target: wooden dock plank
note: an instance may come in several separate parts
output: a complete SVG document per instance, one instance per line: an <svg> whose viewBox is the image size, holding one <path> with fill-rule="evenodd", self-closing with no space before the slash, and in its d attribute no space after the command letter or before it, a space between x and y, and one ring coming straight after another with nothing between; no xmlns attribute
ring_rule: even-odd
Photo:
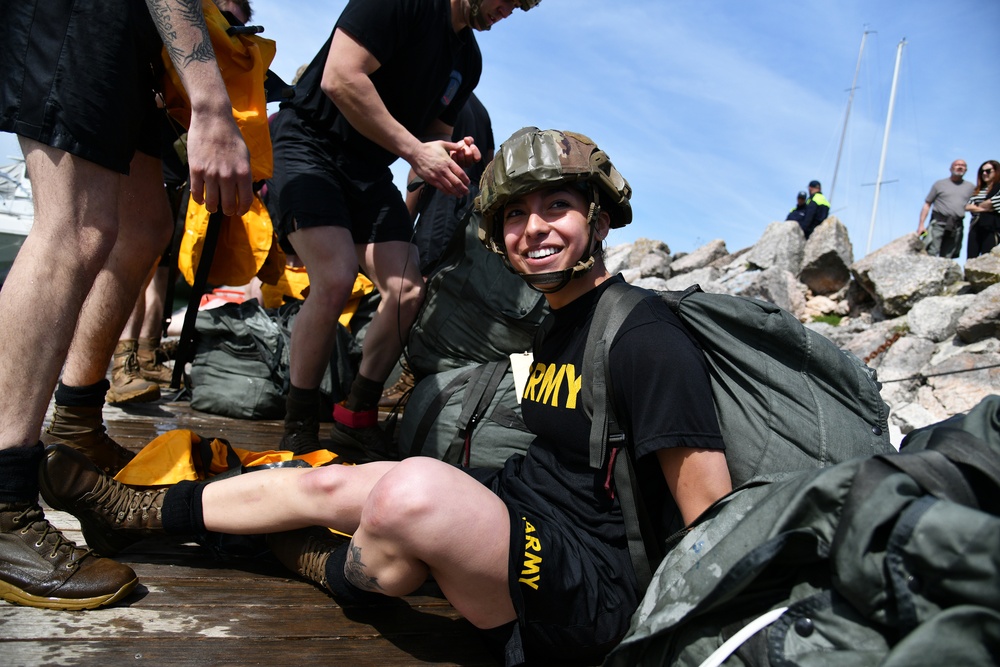
<svg viewBox="0 0 1000 667"><path fill-rule="evenodd" d="M412 596L366 609L341 609L328 594L301 580L271 559L218 561L206 548L166 537L141 541L115 557L135 570L141 582L134 592L114 607L80 612L55 611L0 604L0 665L68 665L77 666L142 665L296 665L497 665L496 655L487 649L479 632L463 619L430 583ZM127 408L106 408L105 416L110 436L134 451L165 431L186 427L204 437L223 437L238 447L257 451L276 448L282 429L282 422L233 420L194 412L186 402L162 402ZM84 543L78 521L71 515L46 508L48 519L78 543Z"/></svg>

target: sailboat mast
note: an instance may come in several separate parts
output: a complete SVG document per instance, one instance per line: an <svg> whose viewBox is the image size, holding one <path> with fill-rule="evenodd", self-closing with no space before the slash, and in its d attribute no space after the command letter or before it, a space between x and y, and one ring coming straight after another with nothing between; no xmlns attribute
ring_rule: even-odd
<svg viewBox="0 0 1000 667"><path fill-rule="evenodd" d="M866 250L866 254L870 252L875 223L886 156L887 148L895 100L902 50L906 42L904 37L898 44L886 122L877 177L875 184L875 191L870 226Z"/></svg>
<svg viewBox="0 0 1000 667"><path fill-rule="evenodd" d="M829 199L833 200L842 153L845 141L848 124L858 77L867 36L871 31L865 30L862 37L856 68L851 88L841 136L830 190Z"/></svg>

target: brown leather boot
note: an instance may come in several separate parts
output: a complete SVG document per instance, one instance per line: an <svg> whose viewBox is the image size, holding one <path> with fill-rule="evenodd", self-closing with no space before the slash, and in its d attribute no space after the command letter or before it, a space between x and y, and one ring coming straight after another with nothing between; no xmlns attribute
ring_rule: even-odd
<svg viewBox="0 0 1000 667"><path fill-rule="evenodd" d="M25 503L0 503L0 598L12 603L39 608L70 610L91 609L114 603L129 594L137 583L135 572L127 566L95 555L88 549L78 547L47 521L41 508L35 502Z"/></svg>
<svg viewBox="0 0 1000 667"><path fill-rule="evenodd" d="M140 377L167 387L171 384L173 371L162 363L166 359L160 349L160 342L158 338L139 338L136 351Z"/></svg>
<svg viewBox="0 0 1000 667"><path fill-rule="evenodd" d="M68 512L79 519L84 538L89 546L103 556L112 556L135 542L150 536L163 533L162 506L167 489L138 490L118 482L98 469L78 451L62 445L53 445L45 449L46 458L39 471L39 483L42 497L54 509Z"/></svg>
<svg viewBox="0 0 1000 667"><path fill-rule="evenodd" d="M106 397L108 404L140 403L154 401L160 398L159 384L143 378L140 374L137 354L138 342L134 339L127 339L118 341L113 357L111 385Z"/></svg>
<svg viewBox="0 0 1000 667"><path fill-rule="evenodd" d="M58 444L66 445L83 453L104 472L113 476L123 468L135 455L108 436L104 423L101 407L79 406L63 406L55 403L52 421L41 438L45 445Z"/></svg>
<svg viewBox="0 0 1000 667"><path fill-rule="evenodd" d="M335 549L350 540L348 536L333 533L325 528L315 526L291 531L267 534L267 545L273 554L285 567L307 580L327 590L326 565L330 555Z"/></svg>
<svg viewBox="0 0 1000 667"><path fill-rule="evenodd" d="M384 390L378 403L379 410L391 410L395 409L400 411L404 408L413 389L416 383L415 375L404 364L401 374L395 383Z"/></svg>

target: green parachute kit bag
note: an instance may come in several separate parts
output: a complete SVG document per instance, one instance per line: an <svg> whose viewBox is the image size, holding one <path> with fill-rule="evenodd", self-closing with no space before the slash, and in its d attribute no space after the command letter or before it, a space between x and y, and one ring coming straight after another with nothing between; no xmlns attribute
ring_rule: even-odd
<svg viewBox="0 0 1000 667"><path fill-rule="evenodd" d="M431 375L423 379L414 387L400 423L399 450L401 457L423 455L466 467L499 469L511 455L524 453L534 437L523 423L517 398L515 384L509 358L503 360L471 365Z"/></svg>
<svg viewBox="0 0 1000 667"><path fill-rule="evenodd" d="M689 665L744 667L835 665L895 667L939 667L945 665L996 665L1000 656L1000 512L1000 396L989 396L967 413L908 434L898 454L881 454L797 474L772 483L748 484L725 497L700 517L667 555L642 600L624 640L606 659L606 666Z"/></svg>
<svg viewBox="0 0 1000 667"><path fill-rule="evenodd" d="M463 227L457 231L439 267L428 279L425 301L409 334L406 353L408 362L418 378L432 374L476 364L504 360L508 355L529 350L537 328L548 311L544 297L529 288L522 279L506 270L501 259L484 248L478 239L479 217L475 212L469 211Z"/></svg>
<svg viewBox="0 0 1000 667"><path fill-rule="evenodd" d="M894 453L888 433L888 408L882 400L874 371L821 335L803 326L794 316L772 304L744 297L704 293L696 285L684 291L660 293L702 349L708 366L714 402L726 449L726 458L734 488L754 480L772 480L801 471L829 466L857 457ZM662 536L644 535L640 525L648 515L634 486L635 472L632 456L612 456L613 452L628 447L628 437L615 417L607 356L616 333L637 303L657 293L623 283L609 286L597 306L584 355L582 401L592 419L590 466L603 470L612 465L638 579L644 586L665 552Z"/></svg>

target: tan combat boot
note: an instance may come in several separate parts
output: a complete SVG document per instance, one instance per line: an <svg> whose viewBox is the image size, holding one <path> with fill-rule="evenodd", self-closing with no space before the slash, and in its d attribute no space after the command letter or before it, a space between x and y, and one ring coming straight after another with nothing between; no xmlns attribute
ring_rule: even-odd
<svg viewBox="0 0 1000 667"><path fill-rule="evenodd" d="M139 338L136 353L140 376L145 379L166 386L171 385L173 370L162 363L165 359L165 355L161 354L159 338Z"/></svg>
<svg viewBox="0 0 1000 667"><path fill-rule="evenodd" d="M138 342L134 339L119 340L113 358L111 385L106 397L108 404L140 403L154 401L160 398L159 384L143 378L140 374L137 352Z"/></svg>
<svg viewBox="0 0 1000 667"><path fill-rule="evenodd" d="M45 445L64 444L83 453L103 471L112 476L122 469L135 455L107 435L100 406L63 406L56 404L51 422L41 438Z"/></svg>
<svg viewBox="0 0 1000 667"><path fill-rule="evenodd" d="M416 383L416 379L412 371L405 365L403 365L401 374L396 382L391 386L384 390L379 401L378 406L380 410L395 410L402 412Z"/></svg>
<svg viewBox="0 0 1000 667"><path fill-rule="evenodd" d="M79 519L85 542L98 554L109 557L136 542L147 537L163 533L162 506L167 489L138 490L120 483L96 468L85 456L73 449L58 444L45 449L46 458L39 471L39 483L42 496L52 509L68 512Z"/></svg>

